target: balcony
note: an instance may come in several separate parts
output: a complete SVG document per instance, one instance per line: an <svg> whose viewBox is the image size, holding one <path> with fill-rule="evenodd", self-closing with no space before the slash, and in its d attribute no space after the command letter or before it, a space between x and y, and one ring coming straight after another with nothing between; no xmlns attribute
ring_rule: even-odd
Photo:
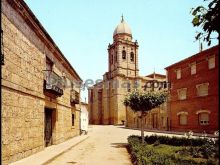
<svg viewBox="0 0 220 165"><path fill-rule="evenodd" d="M71 90L70 99L71 104L79 104L79 93L76 91L75 90Z"/></svg>
<svg viewBox="0 0 220 165"><path fill-rule="evenodd" d="M63 95L63 82L61 77L54 72L50 70L44 70L44 92L51 93L49 94L54 94L55 96L59 96L59 97Z"/></svg>

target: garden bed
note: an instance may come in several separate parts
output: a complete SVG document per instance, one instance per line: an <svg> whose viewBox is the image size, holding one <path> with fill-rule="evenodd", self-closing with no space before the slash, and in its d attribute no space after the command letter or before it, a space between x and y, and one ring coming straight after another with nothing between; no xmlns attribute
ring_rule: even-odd
<svg viewBox="0 0 220 165"><path fill-rule="evenodd" d="M218 164L218 140L209 139L201 138L184 138L176 137L158 136L154 135L145 137L145 144L141 144L141 137L132 135L128 137L128 150L131 156L131 159L134 165L214 165Z"/></svg>

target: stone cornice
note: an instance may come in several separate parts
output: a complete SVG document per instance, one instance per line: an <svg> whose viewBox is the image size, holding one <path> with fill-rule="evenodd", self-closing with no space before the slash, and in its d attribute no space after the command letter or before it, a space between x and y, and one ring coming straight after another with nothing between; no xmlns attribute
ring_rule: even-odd
<svg viewBox="0 0 220 165"><path fill-rule="evenodd" d="M111 44L108 45L108 50L112 48L116 48L114 47L120 44L119 43L127 45L136 47L137 49L139 46L137 42L135 42L122 39L118 39L116 40Z"/></svg>

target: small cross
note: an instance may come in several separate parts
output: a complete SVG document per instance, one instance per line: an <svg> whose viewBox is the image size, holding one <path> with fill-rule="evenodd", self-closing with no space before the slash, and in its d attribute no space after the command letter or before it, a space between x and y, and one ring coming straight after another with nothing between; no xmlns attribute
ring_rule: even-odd
<svg viewBox="0 0 220 165"><path fill-rule="evenodd" d="M124 21L123 17L123 13L121 17L122 17L121 23L122 22Z"/></svg>

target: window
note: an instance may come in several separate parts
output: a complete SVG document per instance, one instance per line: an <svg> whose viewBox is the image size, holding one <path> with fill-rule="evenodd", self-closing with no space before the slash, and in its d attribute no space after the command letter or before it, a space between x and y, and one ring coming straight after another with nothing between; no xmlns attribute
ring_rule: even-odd
<svg viewBox="0 0 220 165"><path fill-rule="evenodd" d="M115 62L117 62L117 52L116 50L115 57Z"/></svg>
<svg viewBox="0 0 220 165"><path fill-rule="evenodd" d="M134 59L134 53L132 51L130 54L130 59L133 63Z"/></svg>
<svg viewBox="0 0 220 165"><path fill-rule="evenodd" d="M199 116L199 121L200 125L209 125L209 114L207 113L200 113Z"/></svg>
<svg viewBox="0 0 220 165"><path fill-rule="evenodd" d="M181 88L183 89L178 89L177 91L178 95L178 99L181 100L185 100L186 98L187 88Z"/></svg>
<svg viewBox="0 0 220 165"><path fill-rule="evenodd" d="M111 56L111 64L113 64L113 59L114 61L113 53Z"/></svg>
<svg viewBox="0 0 220 165"><path fill-rule="evenodd" d="M74 126L74 122L75 116L76 115L72 114L72 126Z"/></svg>
<svg viewBox="0 0 220 165"><path fill-rule="evenodd" d="M124 49L122 52L122 59L126 59L126 51Z"/></svg>
<svg viewBox="0 0 220 165"><path fill-rule="evenodd" d="M179 117L179 121L180 125L187 125L187 115L185 114L180 114Z"/></svg>
<svg viewBox="0 0 220 165"><path fill-rule="evenodd" d="M200 84L196 86L197 90L197 96L207 96L208 94L208 87L209 83L202 83L204 84Z"/></svg>
<svg viewBox="0 0 220 165"><path fill-rule="evenodd" d="M196 62L194 63L192 63L191 66L191 75L196 74Z"/></svg>
<svg viewBox="0 0 220 165"><path fill-rule="evenodd" d="M211 69L215 68L215 57L213 56L214 57L210 57L208 60L208 65L209 69Z"/></svg>
<svg viewBox="0 0 220 165"><path fill-rule="evenodd" d="M46 58L46 70L48 70L52 71L53 66L53 62L47 57Z"/></svg>
<svg viewBox="0 0 220 165"><path fill-rule="evenodd" d="M181 69L179 69L175 71L177 72L176 73L177 79L180 79L181 77Z"/></svg>

